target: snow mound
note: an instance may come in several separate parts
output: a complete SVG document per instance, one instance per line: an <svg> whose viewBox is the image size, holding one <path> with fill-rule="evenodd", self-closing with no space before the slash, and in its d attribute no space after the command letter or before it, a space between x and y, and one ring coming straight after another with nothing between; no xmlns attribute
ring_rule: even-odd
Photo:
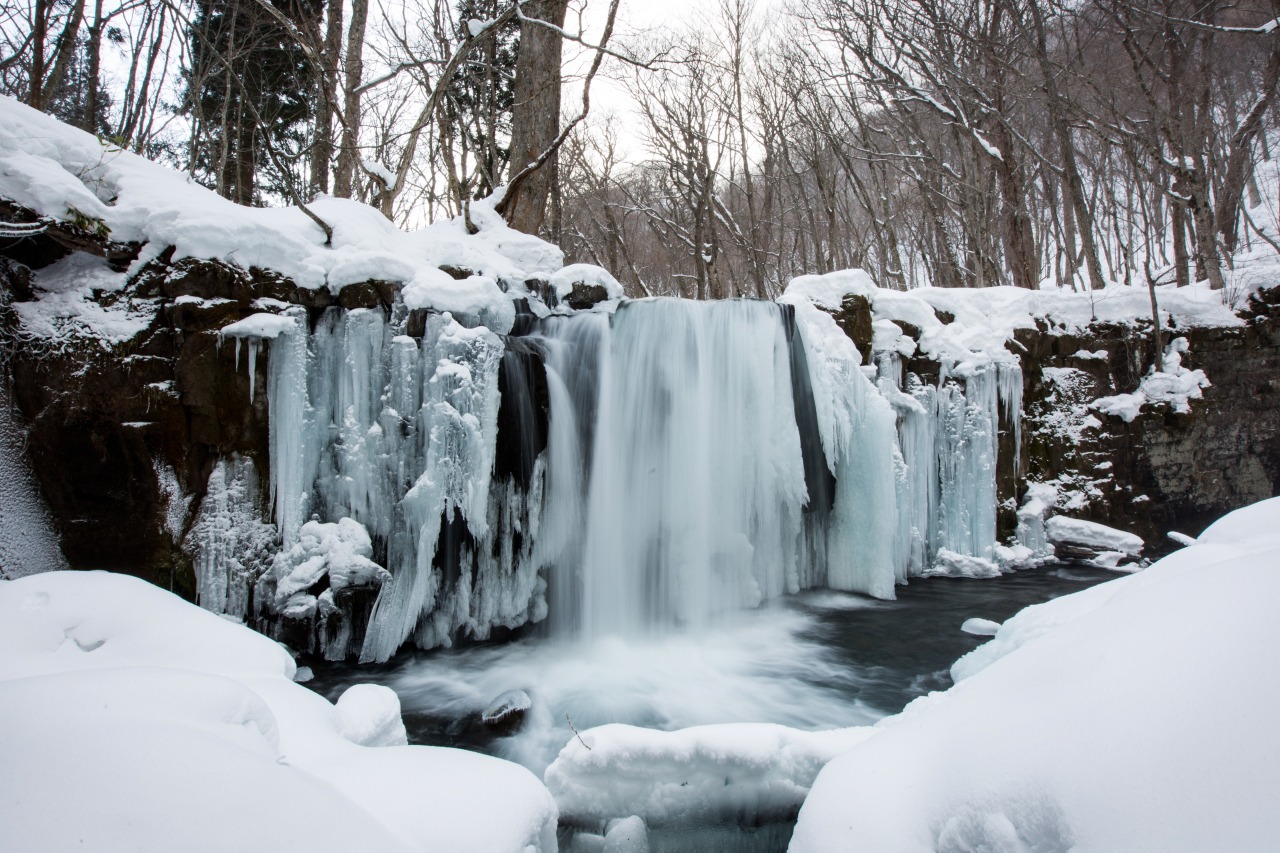
<svg viewBox="0 0 1280 853"><path fill-rule="evenodd" d="M335 706L338 714L340 731L347 740L360 745L374 747L399 746L407 744L407 733L401 717L401 706L397 694L389 687L373 684L359 684L349 687L338 699Z"/></svg>
<svg viewBox="0 0 1280 853"><path fill-rule="evenodd" d="M637 816L650 826L684 827L735 822L744 825L786 819L795 813L821 767L832 758L859 743L874 730L866 727L806 732L777 725L741 723L700 726L666 732L615 723L590 729L571 739L543 775L567 823L580 827L602 829L609 820Z"/></svg>
<svg viewBox="0 0 1280 853"><path fill-rule="evenodd" d="M1269 849L1274 846L1274 796L1280 788L1280 734L1273 721L1280 685L1263 674L1280 649L1280 627L1271 605L1280 592L1280 499L1271 499L1225 517L1192 545L1135 574L1024 610L1001 626L995 638L954 665L955 688L914 701L900 715L881 721L873 737L826 765L802 808L790 850L798 852L852 849L910 851L963 850L1187 851Z"/></svg>
<svg viewBox="0 0 1280 853"><path fill-rule="evenodd" d="M1000 576L1001 570L996 562L980 557L964 555L942 547L936 554L934 564L923 572L925 577L937 576L975 578L990 578Z"/></svg>
<svg viewBox="0 0 1280 853"><path fill-rule="evenodd" d="M98 849L187 850L350 850L555 851L556 808L546 788L527 770L509 762L453 749L389 745L374 749L359 745L404 743L398 701L387 688L352 687L336 706L292 680L297 668L281 645L137 579L103 572L49 572L0 583L0 767L0 819L7 849L71 849L90 838Z"/></svg>
<svg viewBox="0 0 1280 853"><path fill-rule="evenodd" d="M977 636L994 636L1002 625L997 622L982 618L974 617L965 620L961 627L962 632Z"/></svg>

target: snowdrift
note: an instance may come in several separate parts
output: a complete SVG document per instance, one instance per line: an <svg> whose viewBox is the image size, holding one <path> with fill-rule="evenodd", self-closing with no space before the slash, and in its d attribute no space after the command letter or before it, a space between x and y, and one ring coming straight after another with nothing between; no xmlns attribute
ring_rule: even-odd
<svg viewBox="0 0 1280 853"><path fill-rule="evenodd" d="M1207 529L1195 544L1161 560L1145 571L1025 610L1001 626L993 640L955 663L956 687L918 700L878 725L876 734L822 769L802 810L790 850L1001 851L1166 851L1261 850L1275 847L1274 800L1280 789L1280 736L1273 722L1280 689L1263 664L1280 652L1280 627L1272 603L1280 593L1280 497L1231 513Z"/></svg>
<svg viewBox="0 0 1280 853"><path fill-rule="evenodd" d="M407 746L397 698L388 687L354 686L335 705L292 681L296 665L277 643L135 578L102 572L51 572L0 583L0 784L0 849L17 851L74 849L166 851L289 850L474 851L478 853L555 851L557 810L547 790L531 773L515 764L456 749Z"/></svg>

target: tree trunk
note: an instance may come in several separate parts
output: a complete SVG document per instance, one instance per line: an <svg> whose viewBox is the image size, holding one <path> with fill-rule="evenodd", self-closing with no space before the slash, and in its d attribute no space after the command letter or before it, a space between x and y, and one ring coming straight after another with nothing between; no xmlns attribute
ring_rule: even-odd
<svg viewBox="0 0 1280 853"><path fill-rule="evenodd" d="M1179 201L1173 201L1170 205L1171 220L1174 254L1175 280L1177 287L1184 287L1189 285L1190 281L1188 269L1189 255L1186 238L1187 227L1185 205Z"/></svg>
<svg viewBox="0 0 1280 853"><path fill-rule="evenodd" d="M347 52L345 60L344 103L341 140L334 180L334 195L343 198L351 198L359 159L358 136L360 124L360 87L363 74L363 50L368 12L368 0L352 0L352 15L348 31Z"/></svg>
<svg viewBox="0 0 1280 853"><path fill-rule="evenodd" d="M54 65L43 85L42 104L45 108L54 99L71 65L76 49L79 30L84 18L85 0L77 0L70 11L69 17L56 43Z"/></svg>
<svg viewBox="0 0 1280 853"><path fill-rule="evenodd" d="M329 0L327 4L327 16L324 42L321 56L323 65L319 70L319 79L316 122L316 137L311 159L310 181L312 193L328 193L330 185L330 170L334 154L334 115L336 111L338 77L343 25L343 0Z"/></svg>
<svg viewBox="0 0 1280 853"><path fill-rule="evenodd" d="M545 27L522 20L515 76L510 153L510 172L515 174L534 162L553 145L560 131L562 38L559 34ZM525 233L536 234L543 228L553 185L558 181L558 155L553 153L544 163L517 186L510 188L503 204L503 212L510 226ZM564 0L528 0L522 7L522 14L560 27L564 25L568 2Z"/></svg>
<svg viewBox="0 0 1280 853"><path fill-rule="evenodd" d="M1235 130L1230 141L1223 185L1218 196L1216 219L1225 249L1229 254L1235 251L1238 239L1239 205L1250 170L1254 140L1262 130L1262 118L1275 96L1280 75L1280 47L1273 47L1267 65L1258 99L1246 117Z"/></svg>
<svg viewBox="0 0 1280 853"><path fill-rule="evenodd" d="M43 81L45 73L45 46L50 8L50 0L35 0L33 16L32 58L29 76L27 101L28 105L38 110L43 109Z"/></svg>
<svg viewBox="0 0 1280 853"><path fill-rule="evenodd" d="M86 94L79 126L87 132L96 133L99 107L99 83L103 18L103 0L95 0L95 6L93 24L87 29L87 49Z"/></svg>

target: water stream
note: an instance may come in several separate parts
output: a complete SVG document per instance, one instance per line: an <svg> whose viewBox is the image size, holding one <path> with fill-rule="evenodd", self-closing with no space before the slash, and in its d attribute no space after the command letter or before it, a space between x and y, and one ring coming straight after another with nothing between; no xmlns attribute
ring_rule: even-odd
<svg viewBox="0 0 1280 853"><path fill-rule="evenodd" d="M950 663L984 640L959 631L964 619L977 616L1002 622L1023 607L1079 590L1115 575L1080 565L1058 565L1023 571L992 579L918 578L898 590L896 601L882 601L854 594L816 591L789 597L758 610L741 613L717 625L637 638L554 639L532 631L508 643L491 643L450 650L403 652L385 665L370 666L307 660L316 674L308 686L332 700L353 683L381 682L398 692L411 742L473 749L518 761L539 774L573 735L565 716L580 730L613 721L663 729L722 722L774 722L809 730L871 724L925 693L950 686ZM479 723L482 710L498 695L513 688L526 691L534 701L524 726L514 734L499 736Z"/></svg>

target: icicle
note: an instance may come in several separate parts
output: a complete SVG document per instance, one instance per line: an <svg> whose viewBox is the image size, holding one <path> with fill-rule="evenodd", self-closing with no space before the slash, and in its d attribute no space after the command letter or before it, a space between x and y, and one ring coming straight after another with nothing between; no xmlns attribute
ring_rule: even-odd
<svg viewBox="0 0 1280 853"><path fill-rule="evenodd" d="M299 528L308 519L315 473L312 461L316 451L316 438L313 434L307 390L309 363L307 322L305 308L290 308L284 315L293 321L292 326L274 339L268 370L268 390L271 461L271 501L275 508L275 518L285 549L296 543Z"/></svg>
<svg viewBox="0 0 1280 853"><path fill-rule="evenodd" d="M1014 463L1015 471L1020 459L1022 402L1023 390L1023 376L1020 364L1001 364L997 366L1001 410L1005 420L1012 430L1014 439Z"/></svg>
<svg viewBox="0 0 1280 853"><path fill-rule="evenodd" d="M254 398L256 374L256 363L259 345L259 340L256 338L251 338L247 340L248 360L249 398L251 402ZM236 338L236 359L238 365L240 342L240 338Z"/></svg>

